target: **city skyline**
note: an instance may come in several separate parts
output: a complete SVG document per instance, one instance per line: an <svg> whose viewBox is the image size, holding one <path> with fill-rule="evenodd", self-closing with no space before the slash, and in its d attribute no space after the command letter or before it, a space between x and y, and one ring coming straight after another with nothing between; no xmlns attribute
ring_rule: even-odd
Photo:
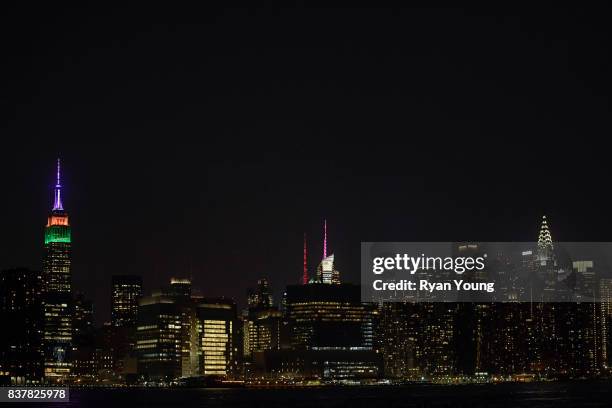
<svg viewBox="0 0 612 408"><path fill-rule="evenodd" d="M415 301L387 298L364 297L359 285L345 282L335 263L334 251L329 248L327 218L322 221L322 259L310 273L305 262L298 281L288 284L276 303L265 276L257 281L257 289L247 291L247 307L240 312L234 298L204 296L193 288L192 277L174 277L156 291L143 292L143 279L137 275L112 275L110 321L97 328L92 318L96 305L72 287L72 227L64 202L61 161L57 158L52 204L45 229L42 275L22 268L1 270L1 277L7 286L3 288L1 302L3 317L20 320L19 313L25 313L25 329L13 336L23 336L23 341L9 339L2 346L2 375L16 383L64 383L72 381L90 383L163 384L232 381L251 384L271 380L293 383L313 378L329 383L378 380L413 381L419 378L434 382L507 381L606 376L609 368L610 278L598 274L593 259L565 259L566 254L553 239L549 218L542 216L536 242L530 248L521 248L520 259L511 261L508 252L491 252L491 274L499 264L506 283L493 301L477 296L465 303L436 303L433 297ZM452 251L488 256L485 245L454 243ZM564 300L574 304L557 303L571 295L568 267L574 276L578 297ZM529 283L529 292L542 285L541 299L523 302ZM524 268L526 280L511 277L515 267ZM487 278L487 271L466 277L480 283ZM304 233L302 260L307 261L307 241Z"/></svg>
<svg viewBox="0 0 612 408"><path fill-rule="evenodd" d="M493 4L445 7L409 7L404 3L336 5L300 1L277 3L118 4L6 3L0 13L2 47L0 107L0 214L0 400L96 407L201 406L246 407L387 406L534 406L609 407L612 395L612 217L608 178L612 154L604 141L612 134L612 27L608 5Z"/></svg>
<svg viewBox="0 0 612 408"><path fill-rule="evenodd" d="M306 238L308 234L304 232L301 257L302 262L300 271L291 272L277 280L271 279L274 285L275 296L279 296L287 285L299 283L304 281L304 271L306 267L310 279L320 278L321 270L320 261L327 255L327 218L322 218L319 222L319 229L318 233L319 239L315 238L308 240ZM94 308L97 326L111 320L110 311L110 304L108 304L108 294L112 290L110 284L103 286L105 290L99 290L99 285L93 294L84 287L77 286L75 290L79 292L85 292L87 296L95 300L94 304L102 306ZM183 277L188 278L196 282L196 290L198 290L198 280L207 286L206 277L200 276L191 268L187 271L163 271L160 276L153 275L151 281L160 283L154 283L149 287L145 285L147 294L158 289L167 279L175 277ZM59 177L60 167L60 158L55 161L54 183L51 189L53 193L51 198L52 206L52 211L63 210L62 196L60 196L62 187ZM234 290L231 296L240 304L245 304L246 300L245 294L250 287L250 282L254 282L262 277L271 278L265 272L264 268L263 272L256 276L254 280L244 281L239 294ZM344 273L344 280L359 283L359 275L354 273ZM317 249L318 244L323 255L308 253L306 249L313 247ZM114 272L110 275L104 274L107 278L124 275L128 276L135 274L130 272L120 273ZM214 291L212 296L226 296L225 292L219 295L219 291ZM346 265L351 263L345 259L340 263ZM30 265L14 265L18 267L25 266L37 270ZM140 277L149 275L141 272ZM547 226L545 231L551 236ZM294 247L294 257L298 255ZM335 261L330 251L333 264ZM312 231L313 227L305 229ZM6 269L7 265L0 265ZM218 282L223 285L224 281ZM546 218L544 214L544 225Z"/></svg>

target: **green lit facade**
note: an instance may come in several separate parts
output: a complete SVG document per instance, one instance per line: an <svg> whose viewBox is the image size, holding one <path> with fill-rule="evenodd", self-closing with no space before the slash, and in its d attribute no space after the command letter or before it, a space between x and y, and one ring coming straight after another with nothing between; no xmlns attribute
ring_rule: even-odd
<svg viewBox="0 0 612 408"><path fill-rule="evenodd" d="M51 225L45 229L45 235L44 244L46 245L52 243L71 243L71 231L69 226L55 225Z"/></svg>
<svg viewBox="0 0 612 408"><path fill-rule="evenodd" d="M50 293L71 293L71 232L67 214L54 211L50 216L44 235L44 240L45 254L43 262L43 274L45 286L45 292Z"/></svg>

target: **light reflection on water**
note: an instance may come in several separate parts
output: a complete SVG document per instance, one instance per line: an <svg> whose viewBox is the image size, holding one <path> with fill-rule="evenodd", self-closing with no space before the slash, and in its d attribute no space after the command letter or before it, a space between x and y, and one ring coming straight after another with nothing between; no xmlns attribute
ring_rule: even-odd
<svg viewBox="0 0 612 408"><path fill-rule="evenodd" d="M403 386L291 389L84 389L71 389L69 404L44 404L44 407L106 407L110 408L131 407L180 407L237 408L247 407L266 408L305 408L309 407L324 408L401 408L423 408L427 407L468 408L510 408L514 407L545 408L584 407L595 408L612 406L612 382L576 382L572 383L515 384L447 386L417 385ZM34 405L20 403L14 405L23 408Z"/></svg>

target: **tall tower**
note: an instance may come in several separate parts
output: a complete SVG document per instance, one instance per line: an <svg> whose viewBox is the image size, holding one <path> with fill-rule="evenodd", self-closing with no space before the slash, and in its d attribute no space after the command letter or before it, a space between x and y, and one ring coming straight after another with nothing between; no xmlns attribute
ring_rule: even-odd
<svg viewBox="0 0 612 408"><path fill-rule="evenodd" d="M547 221L546 217L544 214L542 221L538 238L538 249L541 251L553 251L553 245L552 238Z"/></svg>
<svg viewBox="0 0 612 408"><path fill-rule="evenodd" d="M43 298L44 322L43 338L44 360L44 377L49 382L61 382L69 375L71 366L69 358L72 340L72 300L71 277L71 231L68 216L63 207L61 196L60 162L58 158L57 165L56 184L54 190L54 200L52 209L45 228L44 241L43 280Z"/></svg>
<svg viewBox="0 0 612 408"><path fill-rule="evenodd" d="M551 297L555 290L558 272L556 266L556 262L553 242L546 216L543 215L538 237L536 261L538 270L538 274L540 278L544 279L545 285L544 289L548 300L552 300Z"/></svg>

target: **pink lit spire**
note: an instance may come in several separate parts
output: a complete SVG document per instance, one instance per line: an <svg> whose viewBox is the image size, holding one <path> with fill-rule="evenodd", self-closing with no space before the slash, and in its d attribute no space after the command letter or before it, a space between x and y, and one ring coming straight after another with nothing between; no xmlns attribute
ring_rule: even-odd
<svg viewBox="0 0 612 408"><path fill-rule="evenodd" d="M302 283L304 284L308 284L308 280L307 259L307 246L306 235L304 232L304 236L303 257L303 272Z"/></svg>
<svg viewBox="0 0 612 408"><path fill-rule="evenodd" d="M61 192L60 169L60 160L58 157L57 162L57 166L56 183L54 191L54 200L53 211L63 211L63 207L61 199Z"/></svg>
<svg viewBox="0 0 612 408"><path fill-rule="evenodd" d="M323 252L323 259L327 258L327 227L326 218L324 221L324 233Z"/></svg>

